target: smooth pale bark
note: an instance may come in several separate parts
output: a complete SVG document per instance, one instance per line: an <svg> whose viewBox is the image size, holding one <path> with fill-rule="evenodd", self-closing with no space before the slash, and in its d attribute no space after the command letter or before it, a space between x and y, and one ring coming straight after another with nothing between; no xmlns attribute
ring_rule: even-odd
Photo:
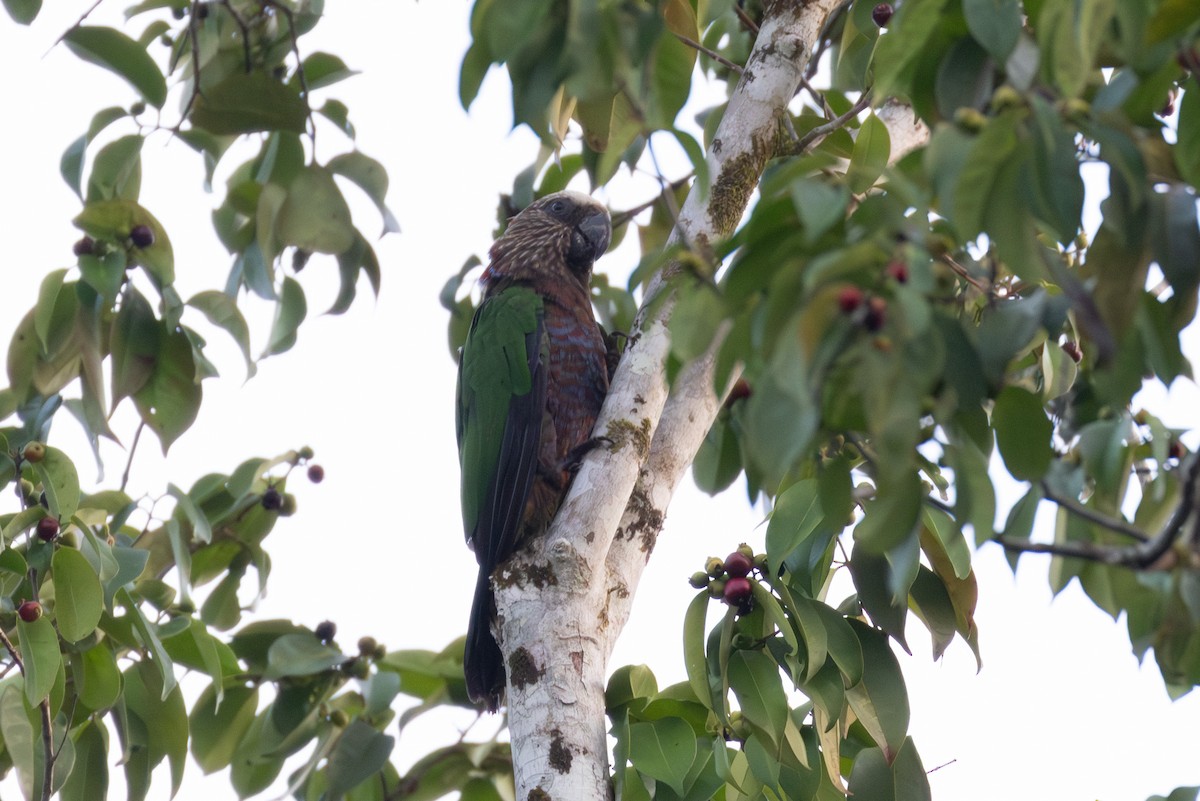
<svg viewBox="0 0 1200 801"><path fill-rule="evenodd" d="M508 709L517 794L520 801L603 801L611 793L604 698L608 656L628 616L636 585L663 523L667 505L719 410L720 402L712 388L712 358L698 360L677 377L669 397L663 369L670 345L665 325L672 308L668 274L652 281L633 338L618 368L595 431L611 440L613 446L593 451L584 461L548 534L512 559L498 577L496 593L501 646L508 666ZM708 158L711 187L693 187L682 209L672 238L703 256L712 242L730 234L741 219L768 159L775 153L782 115L795 95L822 25L840 0L812 0L806 3L770 2L754 48L717 131ZM915 128L912 113L900 111L883 121L894 130Z"/></svg>

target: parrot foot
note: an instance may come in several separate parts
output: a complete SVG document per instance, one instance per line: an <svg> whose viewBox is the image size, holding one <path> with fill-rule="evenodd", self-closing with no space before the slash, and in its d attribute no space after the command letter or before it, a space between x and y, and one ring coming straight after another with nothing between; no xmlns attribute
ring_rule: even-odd
<svg viewBox="0 0 1200 801"><path fill-rule="evenodd" d="M601 446L610 447L615 443L610 438L603 436L596 436L589 439L572 449L562 461L562 470L572 473L577 471L584 457L594 449Z"/></svg>

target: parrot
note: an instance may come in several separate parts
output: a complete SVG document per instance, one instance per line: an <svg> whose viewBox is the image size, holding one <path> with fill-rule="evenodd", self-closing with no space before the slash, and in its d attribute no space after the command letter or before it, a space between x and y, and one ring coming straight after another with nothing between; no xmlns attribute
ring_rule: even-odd
<svg viewBox="0 0 1200 801"><path fill-rule="evenodd" d="M460 354L456 414L456 430L461 472L461 501L465 537L479 565L464 654L464 673L470 701L496 712L504 690L505 670L502 655L491 628L495 617L492 575L526 540L547 530L582 456L600 441L590 436L609 386L609 348L591 307L590 283L593 264L607 249L613 232L607 207L587 194L566 190L542 197L515 215L489 250L489 262L480 280L484 290Z"/></svg>

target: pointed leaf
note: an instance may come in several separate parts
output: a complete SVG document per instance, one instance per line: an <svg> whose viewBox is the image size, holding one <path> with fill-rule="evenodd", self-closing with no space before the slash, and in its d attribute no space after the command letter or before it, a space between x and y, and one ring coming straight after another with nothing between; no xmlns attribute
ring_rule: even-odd
<svg viewBox="0 0 1200 801"><path fill-rule="evenodd" d="M63 40L71 51L81 58L110 70L131 84L147 102L157 108L162 108L166 98L167 90L165 78L155 62L142 45L121 32L111 28L92 26L76 26L63 35Z"/></svg>
<svg viewBox="0 0 1200 801"><path fill-rule="evenodd" d="M32 622L27 622L18 617L17 622L17 633L20 641L19 648L24 665L24 681L26 702L33 708L49 695L62 664L58 637L53 625L45 614Z"/></svg>
<svg viewBox="0 0 1200 801"><path fill-rule="evenodd" d="M104 610L104 597L99 579L91 564L79 551L72 548L65 547L56 549L51 561L51 573L55 590L55 618L60 633L65 640L75 642L83 639L94 631Z"/></svg>

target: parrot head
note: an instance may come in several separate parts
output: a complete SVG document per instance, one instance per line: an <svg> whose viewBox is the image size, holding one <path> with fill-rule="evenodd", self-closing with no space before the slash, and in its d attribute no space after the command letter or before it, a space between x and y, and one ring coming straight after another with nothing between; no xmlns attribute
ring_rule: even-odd
<svg viewBox="0 0 1200 801"><path fill-rule="evenodd" d="M573 191L561 191L538 199L510 220L504 234L496 241L491 250L491 264L482 279L487 282L497 278L534 279L554 276L548 273L563 268L586 288L589 284L592 265L606 250L611 239L611 221L607 208L587 194Z"/></svg>

